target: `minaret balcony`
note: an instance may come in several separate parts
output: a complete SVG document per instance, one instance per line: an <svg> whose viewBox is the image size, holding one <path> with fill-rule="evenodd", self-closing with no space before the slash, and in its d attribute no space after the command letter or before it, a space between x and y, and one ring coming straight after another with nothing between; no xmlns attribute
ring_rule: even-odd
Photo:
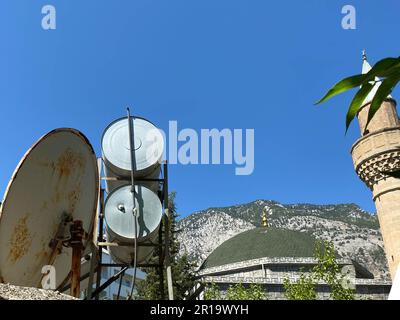
<svg viewBox="0 0 400 320"><path fill-rule="evenodd" d="M356 173L367 185L371 190L375 183L382 179L389 177L383 172L387 172L395 170L400 170L400 126L396 126L391 128L386 128L372 132L363 136L354 143L351 149L351 152Z"/></svg>

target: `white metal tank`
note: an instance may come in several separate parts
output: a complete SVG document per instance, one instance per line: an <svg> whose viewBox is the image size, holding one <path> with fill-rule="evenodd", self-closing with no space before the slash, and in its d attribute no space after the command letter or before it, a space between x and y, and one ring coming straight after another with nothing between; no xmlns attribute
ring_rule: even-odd
<svg viewBox="0 0 400 320"><path fill-rule="evenodd" d="M108 249L113 260L118 263L130 264L134 258L134 248L133 246L136 234L135 229L135 219L132 212L133 206L133 199L131 191L131 185L124 185L114 190L108 197L106 201L104 210L105 214L106 234L108 242L119 242L132 244L132 246L110 246ZM162 216L162 205L157 195L150 189L142 185L136 185L135 203L137 210L137 242L142 243L150 241L155 242L158 235L158 231ZM137 263L142 263L148 260L153 252L154 247L139 247L137 253Z"/></svg>
<svg viewBox="0 0 400 320"><path fill-rule="evenodd" d="M134 135L135 159L135 178L158 178L160 171L160 165L164 148L164 142L162 133L156 126L144 118L136 117L132 117L134 125L133 127ZM129 127L127 118L121 118L111 123L105 130L102 137L102 157L103 155L105 173L107 177L125 178L130 180L131 170L131 158L129 140ZM106 180L107 192L111 192L116 188L129 182L126 181L120 181ZM146 183L147 186L156 192L158 188L159 183Z"/></svg>

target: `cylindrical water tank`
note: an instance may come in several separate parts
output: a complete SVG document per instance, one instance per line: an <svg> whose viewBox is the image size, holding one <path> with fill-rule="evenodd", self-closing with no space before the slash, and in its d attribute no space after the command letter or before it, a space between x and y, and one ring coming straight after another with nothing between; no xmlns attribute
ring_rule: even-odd
<svg viewBox="0 0 400 320"><path fill-rule="evenodd" d="M153 124L144 118L134 117L132 119L133 123L135 155L135 178L159 178L160 168L164 146L163 136L160 130ZM102 152L104 163L105 175L110 178L121 178L130 179L131 173L131 159L129 139L129 127L127 118L121 118L111 123L105 130L102 137ZM109 193L116 188L127 183L127 181L107 180L106 185ZM147 186L156 192L158 188L159 183L146 183Z"/></svg>
<svg viewBox="0 0 400 320"><path fill-rule="evenodd" d="M137 210L137 234L135 229L135 218L132 211L133 207L133 198L130 185L124 185L114 190L108 197L105 203L104 213L105 213L106 234L108 242L119 242L131 244L133 246L110 246L108 249L113 260L118 263L129 264L134 260L134 242L136 235L138 244L150 241L155 242L158 235L158 231L162 216L162 205L157 195L151 190L143 185L136 185L135 202ZM137 249L137 263L143 263L149 259L155 247L144 246Z"/></svg>

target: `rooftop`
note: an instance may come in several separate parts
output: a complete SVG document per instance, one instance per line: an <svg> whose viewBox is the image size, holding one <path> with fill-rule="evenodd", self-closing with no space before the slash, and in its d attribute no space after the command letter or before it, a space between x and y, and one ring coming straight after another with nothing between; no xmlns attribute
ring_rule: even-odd
<svg viewBox="0 0 400 320"><path fill-rule="evenodd" d="M283 229L269 227L267 228L257 228L247 231L241 233L224 242L211 253L204 262L200 269L209 268L237 262L267 257L313 257L316 239L308 233Z"/></svg>

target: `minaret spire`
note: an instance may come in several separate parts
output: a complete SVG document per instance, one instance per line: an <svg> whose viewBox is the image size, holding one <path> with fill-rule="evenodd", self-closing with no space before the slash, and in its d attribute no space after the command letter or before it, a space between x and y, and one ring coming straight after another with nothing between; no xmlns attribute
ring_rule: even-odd
<svg viewBox="0 0 400 320"><path fill-rule="evenodd" d="M362 74L364 74L368 73L371 69L372 68L370 64L368 63L367 58L366 51L367 50L363 49L362 54ZM376 79L378 79L377 77Z"/></svg>
<svg viewBox="0 0 400 320"><path fill-rule="evenodd" d="M366 103L371 103L378 89L381 84L380 79L377 77L375 77L375 82L376 82L374 86L370 92L364 100L362 104L362 106L368 104ZM363 48L362 55L362 74L365 74L369 72L372 68L368 61L367 60L366 50L364 49ZM392 98L391 94L390 96L389 94L388 98Z"/></svg>
<svg viewBox="0 0 400 320"><path fill-rule="evenodd" d="M365 61L367 60L366 49L363 49L362 52L362 60Z"/></svg>

